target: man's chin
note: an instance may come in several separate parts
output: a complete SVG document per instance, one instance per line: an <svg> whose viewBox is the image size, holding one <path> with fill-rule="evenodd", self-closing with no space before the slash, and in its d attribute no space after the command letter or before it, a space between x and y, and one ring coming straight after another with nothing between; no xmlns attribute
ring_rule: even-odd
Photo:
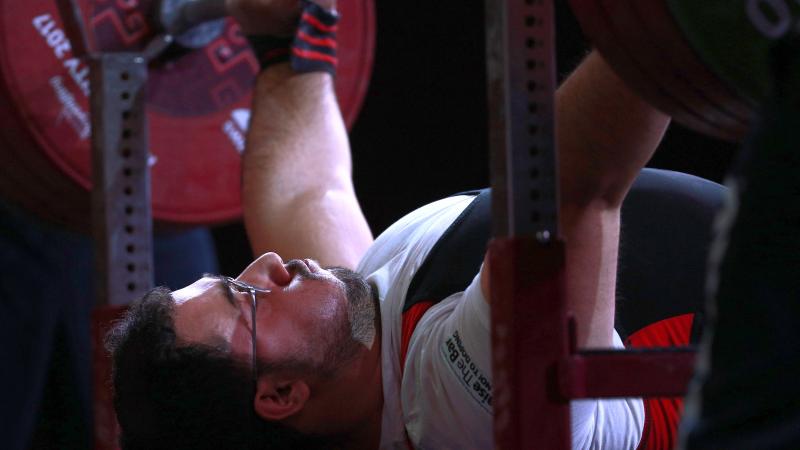
<svg viewBox="0 0 800 450"><path fill-rule="evenodd" d="M372 290L365 278L350 269L339 267L330 267L329 271L344 284L348 308L348 317L350 322L352 338L368 349L372 347L375 340L377 323L377 305L373 298Z"/></svg>

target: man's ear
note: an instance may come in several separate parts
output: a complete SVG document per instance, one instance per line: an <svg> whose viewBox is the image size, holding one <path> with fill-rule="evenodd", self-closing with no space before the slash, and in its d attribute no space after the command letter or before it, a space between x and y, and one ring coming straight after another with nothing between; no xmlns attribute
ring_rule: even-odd
<svg viewBox="0 0 800 450"><path fill-rule="evenodd" d="M273 421L282 420L291 416L303 409L310 395L310 389L304 380L296 379L282 379L269 376L261 376L257 382L254 406L256 412L262 419Z"/></svg>

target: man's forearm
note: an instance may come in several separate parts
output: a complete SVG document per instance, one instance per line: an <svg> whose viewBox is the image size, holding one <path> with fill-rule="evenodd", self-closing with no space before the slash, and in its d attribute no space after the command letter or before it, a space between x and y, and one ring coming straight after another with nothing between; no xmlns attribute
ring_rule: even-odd
<svg viewBox="0 0 800 450"><path fill-rule="evenodd" d="M566 206L587 201L603 201L610 207L619 207L631 184L640 170L649 160L662 138L670 120L668 116L656 110L637 95L619 78L597 52L592 52L558 90L556 96L557 131L560 153L561 194Z"/></svg>
<svg viewBox="0 0 800 450"><path fill-rule="evenodd" d="M294 74L287 63L270 68L259 75L254 93L253 110L243 162L243 201L245 222L254 252L276 251L285 258L312 257L327 265L354 266L371 241L371 235L355 198L351 177L351 158L346 130L336 101L332 76L322 72Z"/></svg>
<svg viewBox="0 0 800 450"><path fill-rule="evenodd" d="M559 144L561 229L567 243L567 301L578 322L578 345L592 347L606 347L612 344L620 214L621 203L639 171L650 158L661 139L670 120L667 116L655 110L636 95L616 76L597 53L592 53L558 90L556 100L557 122L557 137Z"/></svg>

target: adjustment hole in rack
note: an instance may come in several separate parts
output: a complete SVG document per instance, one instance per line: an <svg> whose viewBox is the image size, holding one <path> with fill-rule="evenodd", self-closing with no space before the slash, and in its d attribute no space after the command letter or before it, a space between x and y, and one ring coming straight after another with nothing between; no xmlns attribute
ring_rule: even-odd
<svg viewBox="0 0 800 450"><path fill-rule="evenodd" d="M125 81L129 80L130 76L131 75L127 72L122 72L120 75L120 79L124 81Z"/></svg>
<svg viewBox="0 0 800 450"><path fill-rule="evenodd" d="M536 23L536 18L533 16L527 16L525 19L525 25L529 27L531 27L535 25Z"/></svg>
<svg viewBox="0 0 800 450"><path fill-rule="evenodd" d="M531 190L529 194L530 199L534 201L538 201L541 197L540 191L536 190Z"/></svg>
<svg viewBox="0 0 800 450"><path fill-rule="evenodd" d="M538 178L540 174L539 169L535 167L533 168L531 168L529 172L531 178Z"/></svg>
<svg viewBox="0 0 800 450"><path fill-rule="evenodd" d="M540 213L536 212L532 212L531 215L531 221L534 222L538 223L539 222L541 218Z"/></svg>
<svg viewBox="0 0 800 450"><path fill-rule="evenodd" d="M124 128L122 132L122 137L125 139L129 139L132 135L132 130L127 128Z"/></svg>
<svg viewBox="0 0 800 450"><path fill-rule="evenodd" d="M528 70L531 70L535 69L537 65L537 61L535 60L527 60L526 62L526 66Z"/></svg>
<svg viewBox="0 0 800 450"><path fill-rule="evenodd" d="M533 145L529 147L529 154L532 156L537 156L539 153L539 148L535 145Z"/></svg>
<svg viewBox="0 0 800 450"><path fill-rule="evenodd" d="M136 290L136 284L131 282L127 284L127 288L129 292L132 292Z"/></svg>
<svg viewBox="0 0 800 450"><path fill-rule="evenodd" d="M538 125L533 124L531 125L530 125L528 129L530 134L533 135L537 134L539 130L539 129Z"/></svg>
<svg viewBox="0 0 800 450"><path fill-rule="evenodd" d="M133 190L131 186L125 186L123 189L123 193L127 196L129 196L133 194Z"/></svg>
<svg viewBox="0 0 800 450"><path fill-rule="evenodd" d="M128 158L132 155L132 151L131 149L126 147L122 149L121 153L124 158Z"/></svg>
<svg viewBox="0 0 800 450"><path fill-rule="evenodd" d="M537 83L535 81L531 80L532 81L528 81L527 86L528 91L531 92L535 91L537 87Z"/></svg>
<svg viewBox="0 0 800 450"><path fill-rule="evenodd" d="M135 249L135 246L132 244L128 244L126 247L126 249L127 253L131 254L134 253Z"/></svg>
<svg viewBox="0 0 800 450"><path fill-rule="evenodd" d="M536 45L536 40L532 38L528 38L527 40L526 38L526 47L529 48L534 48Z"/></svg>
<svg viewBox="0 0 800 450"><path fill-rule="evenodd" d="M529 103L528 106L528 111L531 113L537 113L538 111L538 104L536 103Z"/></svg>
<svg viewBox="0 0 800 450"><path fill-rule="evenodd" d="M123 100L128 100L130 97L130 93L127 91L123 91L122 93L121 91L120 98Z"/></svg>
<svg viewBox="0 0 800 450"><path fill-rule="evenodd" d="M129 167L125 167L123 170L123 174L126 176L131 176L133 173L132 169Z"/></svg>
<svg viewBox="0 0 800 450"><path fill-rule="evenodd" d="M132 263L128 263L126 267L129 273L130 272L135 272L135 265Z"/></svg>
<svg viewBox="0 0 800 450"><path fill-rule="evenodd" d="M124 229L127 234L133 234L134 232L134 227L131 225L125 225Z"/></svg>
<svg viewBox="0 0 800 450"><path fill-rule="evenodd" d="M133 206L129 205L126 205L124 209L125 214L128 215L132 215L133 213Z"/></svg>
<svg viewBox="0 0 800 450"><path fill-rule="evenodd" d="M131 112L127 110L126 110L121 113L122 120L129 120L131 117Z"/></svg>

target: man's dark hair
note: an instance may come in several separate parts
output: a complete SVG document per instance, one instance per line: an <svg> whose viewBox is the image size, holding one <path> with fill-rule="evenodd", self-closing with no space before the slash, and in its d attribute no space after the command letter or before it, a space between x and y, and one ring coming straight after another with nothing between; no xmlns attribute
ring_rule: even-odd
<svg viewBox="0 0 800 450"><path fill-rule="evenodd" d="M254 384L249 363L237 359L224 350L205 345L178 343L173 320L174 302L168 289L156 288L131 305L123 319L106 335L106 348L112 352L113 364L114 404L121 427L120 445L124 450L141 449L153 450L164 449L291 449L321 447L321 439L304 435L284 425L263 420L254 411Z"/></svg>

